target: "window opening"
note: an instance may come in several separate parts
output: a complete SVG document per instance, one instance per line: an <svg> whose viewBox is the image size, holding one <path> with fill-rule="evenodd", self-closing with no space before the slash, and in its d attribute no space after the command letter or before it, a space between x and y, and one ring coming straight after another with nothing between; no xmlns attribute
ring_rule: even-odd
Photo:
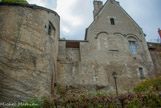
<svg viewBox="0 0 161 108"><path fill-rule="evenodd" d="M132 54L137 54L136 42L134 41L129 41L130 50Z"/></svg>
<svg viewBox="0 0 161 108"><path fill-rule="evenodd" d="M52 29L50 24L49 23L48 30L48 34L51 35Z"/></svg>
<svg viewBox="0 0 161 108"><path fill-rule="evenodd" d="M143 68L140 67L139 70L140 78L145 78L143 71Z"/></svg>
<svg viewBox="0 0 161 108"><path fill-rule="evenodd" d="M110 18L111 25L115 25L115 23L114 18Z"/></svg>

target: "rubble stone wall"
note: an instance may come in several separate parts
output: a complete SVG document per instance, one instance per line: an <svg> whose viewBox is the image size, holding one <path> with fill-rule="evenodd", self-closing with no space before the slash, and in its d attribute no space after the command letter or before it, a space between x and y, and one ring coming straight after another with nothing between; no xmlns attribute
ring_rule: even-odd
<svg viewBox="0 0 161 108"><path fill-rule="evenodd" d="M7 4L0 4L0 102L8 101L9 102L18 101L22 101L31 98L35 97L39 98L43 96L50 97L52 91L54 80L55 73L57 65L57 60L59 33L59 25L60 19L57 13L53 11L37 6L33 5Z"/></svg>

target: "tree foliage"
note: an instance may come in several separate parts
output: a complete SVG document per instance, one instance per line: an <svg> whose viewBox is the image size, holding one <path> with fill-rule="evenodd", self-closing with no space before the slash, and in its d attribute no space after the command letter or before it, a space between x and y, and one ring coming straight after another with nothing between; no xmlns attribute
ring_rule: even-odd
<svg viewBox="0 0 161 108"><path fill-rule="evenodd" d="M2 0L3 3L19 3L23 4L27 4L29 3L25 0Z"/></svg>

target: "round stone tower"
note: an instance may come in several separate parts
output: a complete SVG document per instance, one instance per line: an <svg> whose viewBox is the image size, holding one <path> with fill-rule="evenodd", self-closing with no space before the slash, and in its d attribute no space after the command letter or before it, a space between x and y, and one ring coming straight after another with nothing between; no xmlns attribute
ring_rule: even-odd
<svg viewBox="0 0 161 108"><path fill-rule="evenodd" d="M55 12L51 10L41 7L34 5L10 4L0 3L0 102L16 102L26 100L34 97L39 98L45 96L51 97L53 90L53 85L55 78L55 74L57 61L59 33L59 27L60 19L59 15Z"/></svg>

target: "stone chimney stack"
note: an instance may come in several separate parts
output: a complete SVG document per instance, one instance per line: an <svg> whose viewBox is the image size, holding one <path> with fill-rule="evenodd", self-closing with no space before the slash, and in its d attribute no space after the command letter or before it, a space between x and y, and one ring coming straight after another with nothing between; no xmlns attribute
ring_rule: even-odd
<svg viewBox="0 0 161 108"><path fill-rule="evenodd" d="M102 7L103 6L103 2L99 0L95 0L93 1L94 7L93 16L95 20L95 17L99 11Z"/></svg>

